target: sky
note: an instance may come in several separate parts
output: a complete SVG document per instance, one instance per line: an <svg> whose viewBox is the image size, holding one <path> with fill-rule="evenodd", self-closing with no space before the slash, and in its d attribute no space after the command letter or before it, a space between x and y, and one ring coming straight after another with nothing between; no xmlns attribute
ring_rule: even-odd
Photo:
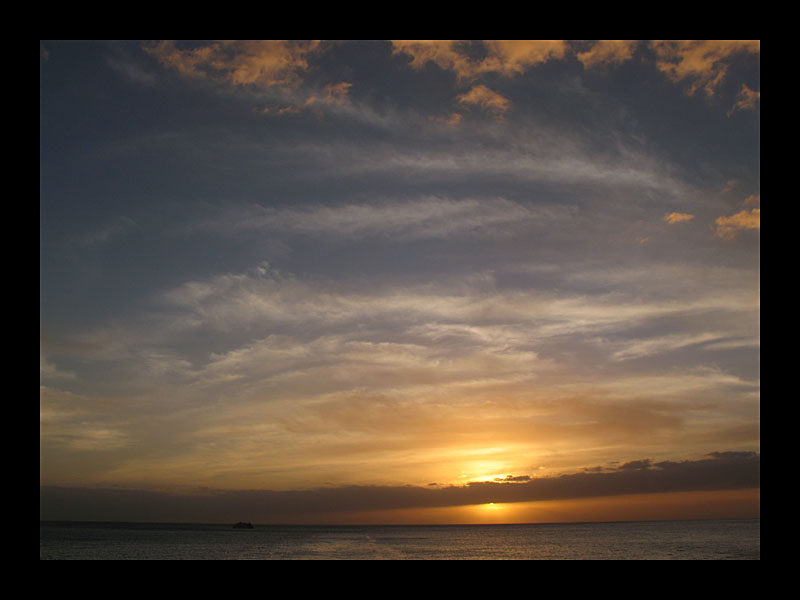
<svg viewBox="0 0 800 600"><path fill-rule="evenodd" d="M478 523L755 517L760 508L760 42L756 41L40 41L40 515L41 519L285 523Z"/></svg>

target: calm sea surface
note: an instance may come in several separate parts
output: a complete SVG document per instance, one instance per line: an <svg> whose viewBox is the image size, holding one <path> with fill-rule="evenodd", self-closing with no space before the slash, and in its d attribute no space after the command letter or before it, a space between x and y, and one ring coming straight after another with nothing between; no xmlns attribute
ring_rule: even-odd
<svg viewBox="0 0 800 600"><path fill-rule="evenodd" d="M760 519L748 520L726 520L559 524L453 526L257 526L253 529L235 529L230 525L115 523L40 522L40 559L105 560L241 560L358 559L362 560L501 559L557 559L702 560L760 559Z"/></svg>

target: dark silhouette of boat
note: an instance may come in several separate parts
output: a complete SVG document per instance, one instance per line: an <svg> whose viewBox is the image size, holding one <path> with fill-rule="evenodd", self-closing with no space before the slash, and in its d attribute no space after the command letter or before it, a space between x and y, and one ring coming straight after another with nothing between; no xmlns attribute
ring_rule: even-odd
<svg viewBox="0 0 800 600"><path fill-rule="evenodd" d="M233 525L233 528L238 529L252 529L255 527L249 522L238 522Z"/></svg>

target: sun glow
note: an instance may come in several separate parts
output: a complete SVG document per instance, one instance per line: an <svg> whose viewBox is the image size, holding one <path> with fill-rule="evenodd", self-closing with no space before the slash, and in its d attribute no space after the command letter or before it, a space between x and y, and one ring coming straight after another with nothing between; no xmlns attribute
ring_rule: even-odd
<svg viewBox="0 0 800 600"><path fill-rule="evenodd" d="M488 523L503 522L509 517L506 504L502 503L490 502L476 506L476 515L479 521Z"/></svg>
<svg viewBox="0 0 800 600"><path fill-rule="evenodd" d="M513 471L509 457L518 449L506 447L490 447L486 448L459 449L461 464L460 474L458 478L458 482L484 482L498 480L505 478L509 472Z"/></svg>

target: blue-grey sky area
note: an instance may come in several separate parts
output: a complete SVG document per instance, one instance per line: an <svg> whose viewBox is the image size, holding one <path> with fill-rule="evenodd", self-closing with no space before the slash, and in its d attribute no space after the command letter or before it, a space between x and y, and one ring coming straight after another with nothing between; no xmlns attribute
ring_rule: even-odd
<svg viewBox="0 0 800 600"><path fill-rule="evenodd" d="M316 512L433 508L491 502L475 491L491 489L498 502L551 501L636 493L717 492L758 487L760 371L760 42L759 41L378 41L40 42L40 477L42 518L92 518L74 500L100 493L101 515L142 520L173 519L177 499L215 497L219 511L194 512L206 520L229 518L243 493L264 510L247 509L266 522L287 503ZM122 510L137 493L150 499L151 513Z"/></svg>

